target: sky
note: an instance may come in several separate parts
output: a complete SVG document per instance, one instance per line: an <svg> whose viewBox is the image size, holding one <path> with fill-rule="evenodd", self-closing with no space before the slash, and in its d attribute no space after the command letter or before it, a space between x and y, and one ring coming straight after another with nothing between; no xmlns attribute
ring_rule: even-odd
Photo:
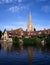
<svg viewBox="0 0 50 65"><path fill-rule="evenodd" d="M30 11L32 14L32 21L34 25L34 26L36 29L37 30L43 30L45 28L46 29L50 29L50 0L0 0L0 30L2 30L3 32L4 29L9 30L14 29L23 28L23 30L26 30L29 16Z"/></svg>

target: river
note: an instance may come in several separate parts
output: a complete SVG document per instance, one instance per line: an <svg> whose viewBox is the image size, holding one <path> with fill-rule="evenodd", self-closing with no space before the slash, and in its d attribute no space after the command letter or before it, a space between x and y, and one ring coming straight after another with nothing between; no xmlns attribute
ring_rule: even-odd
<svg viewBox="0 0 50 65"><path fill-rule="evenodd" d="M0 46L0 65L50 65L50 49L46 48L40 48L30 47L24 48L23 46L19 47L18 48L13 46L10 44L10 45L5 43L1 45Z"/></svg>

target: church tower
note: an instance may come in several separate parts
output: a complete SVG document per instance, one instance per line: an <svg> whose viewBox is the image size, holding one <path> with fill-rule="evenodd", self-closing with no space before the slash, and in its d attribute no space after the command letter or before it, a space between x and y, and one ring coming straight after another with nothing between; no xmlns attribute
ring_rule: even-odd
<svg viewBox="0 0 50 65"><path fill-rule="evenodd" d="M30 11L28 22L27 27L27 31L29 32L34 31L34 26L32 22L32 16Z"/></svg>

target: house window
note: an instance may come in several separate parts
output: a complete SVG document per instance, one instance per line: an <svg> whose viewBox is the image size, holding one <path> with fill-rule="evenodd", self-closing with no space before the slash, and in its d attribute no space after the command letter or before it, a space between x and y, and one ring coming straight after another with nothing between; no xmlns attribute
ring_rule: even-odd
<svg viewBox="0 0 50 65"><path fill-rule="evenodd" d="M9 38L12 38L12 36L9 36Z"/></svg>
<svg viewBox="0 0 50 65"><path fill-rule="evenodd" d="M11 32L8 33L11 34Z"/></svg>

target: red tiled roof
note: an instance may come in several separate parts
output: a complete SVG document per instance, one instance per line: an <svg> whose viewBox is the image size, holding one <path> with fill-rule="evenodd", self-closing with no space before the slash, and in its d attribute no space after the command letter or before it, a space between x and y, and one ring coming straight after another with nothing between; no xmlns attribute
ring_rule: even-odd
<svg viewBox="0 0 50 65"><path fill-rule="evenodd" d="M7 31L8 35L17 36L17 35L21 35L21 33L24 33L24 35L28 35L30 33L26 31L22 31L24 30L21 28L18 29L9 31ZM45 32L46 34L50 34L50 29L46 30L41 30L29 32L32 34L30 35L39 35L41 31L42 32Z"/></svg>

